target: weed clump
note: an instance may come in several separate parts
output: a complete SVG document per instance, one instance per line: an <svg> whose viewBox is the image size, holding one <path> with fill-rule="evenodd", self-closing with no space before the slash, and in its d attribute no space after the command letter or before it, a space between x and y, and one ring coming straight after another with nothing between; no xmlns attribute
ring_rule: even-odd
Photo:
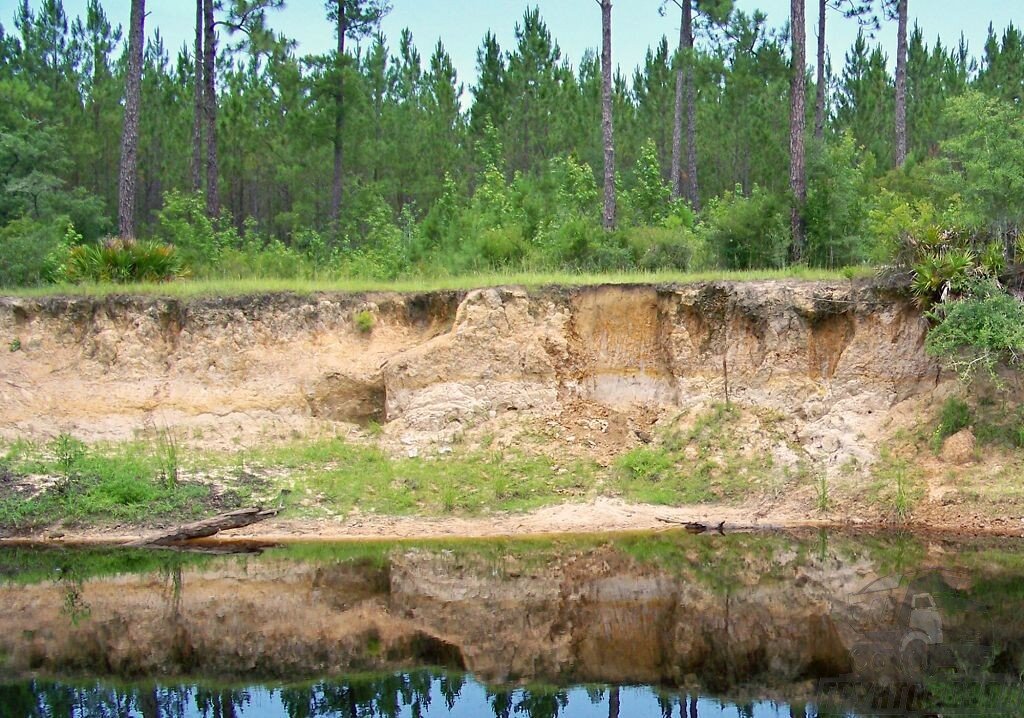
<svg viewBox="0 0 1024 718"><path fill-rule="evenodd" d="M375 316L368 310L363 310L356 313L353 318L353 321L357 330L362 334L367 334L371 333L375 326L376 322Z"/></svg>
<svg viewBox="0 0 1024 718"><path fill-rule="evenodd" d="M970 426L972 422L972 413L969 405L964 401L955 397L951 397L943 404L938 425L933 435L932 448L936 452L941 449L943 441L947 438Z"/></svg>

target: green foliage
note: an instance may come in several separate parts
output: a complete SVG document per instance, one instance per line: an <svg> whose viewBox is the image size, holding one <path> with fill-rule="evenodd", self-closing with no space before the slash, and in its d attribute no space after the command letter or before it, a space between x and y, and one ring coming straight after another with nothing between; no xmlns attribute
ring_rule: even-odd
<svg viewBox="0 0 1024 718"><path fill-rule="evenodd" d="M889 451L883 449L881 457L874 469L874 481L871 487L871 492L876 500L887 509L891 520L897 523L904 523L910 516L914 507L924 494L920 470L912 466L906 459L894 457Z"/></svg>
<svg viewBox="0 0 1024 718"><path fill-rule="evenodd" d="M11 473L53 474L59 478L51 489L29 499L16 496L0 497L0 526L26 528L59 521L130 521L145 522L171 517L177 520L198 515L208 510L202 503L211 493L208 487L170 480L167 475L169 455L157 445L133 444L111 447L87 447L69 434L60 434L42 453L30 446L9 454L6 460Z"/></svg>
<svg viewBox="0 0 1024 718"><path fill-rule="evenodd" d="M947 367L955 371L963 382L968 383L981 371L990 378L998 382L997 369L1004 364L1018 366L1024 356L1024 303L992 284L980 284L975 286L970 296L944 304L932 317L939 322L929 333L926 342L926 352L943 360Z"/></svg>
<svg viewBox="0 0 1024 718"><path fill-rule="evenodd" d="M669 221L668 224L677 226L648 227L644 226L631 228L625 231L627 245L636 265L642 269L652 271L671 269L682 271L690 271L704 268L707 264L707 253L702 236L685 226Z"/></svg>
<svg viewBox="0 0 1024 718"><path fill-rule="evenodd" d="M942 144L942 149L949 162L948 175L952 190L964 198L966 209L971 211L977 225L987 225L1001 232L1017 227L1024 218L1024 207L1019 199L1024 195L1024 117L1018 105L974 91L970 91L961 96L951 99L947 106L946 118L952 133Z"/></svg>
<svg viewBox="0 0 1024 718"><path fill-rule="evenodd" d="M490 31L478 49L479 75L468 96L443 43L422 54L407 31L389 48L385 35L368 35L386 3L355 2L349 34L367 41L346 56L301 57L285 37L276 37L263 13L247 14L244 42L223 47L217 70L220 213L210 218L201 195L192 191L192 63L186 51L170 52L158 35L145 48L140 136L139 237L173 247L181 268L196 278L389 281L499 271L607 271L777 268L785 265L788 233L787 175L790 66L787 31L728 2L696 3L697 31L716 36L686 53L673 52L667 39L653 45L631 78L616 77L614 99L621 232L601 230L598 173L602 164L600 58L566 58L537 8L526 10L506 49ZM1011 29L999 40L993 32L979 65L961 47L927 46L921 32L913 32L907 60L911 157L908 169L879 176L892 166L893 84L884 48L859 35L835 80L835 106L822 142L811 145L808 161L807 263L832 268L871 260L918 268L917 291L929 301L955 292L963 273L998 275L1013 263L1024 188L1024 130L1018 100L1020 33ZM0 287L31 286L75 276L75 280L124 281L126 253L105 257L98 247L113 227L123 106L122 36L96 3L79 22L68 22L58 3L48 2L37 12L18 12L12 31L0 37L0 265ZM669 201L676 70L685 66L694 70L702 215L695 219L686 203ZM342 149L340 218L331 213L335 146ZM933 230L958 235L957 244L915 252ZM232 23L244 7L224 4L217 21Z"/></svg>
<svg viewBox="0 0 1024 718"><path fill-rule="evenodd" d="M866 259L867 251L864 228L867 212L866 204L869 190L867 178L872 172L871 160L862 160L851 135L845 133L834 142L825 144L815 143L809 156L808 167L808 193L803 212L807 236L805 260L813 266L839 267L861 263Z"/></svg>
<svg viewBox="0 0 1024 718"><path fill-rule="evenodd" d="M716 253L722 266L729 269L748 269L758 267L780 267L784 265L789 241L787 223L784 212L786 204L779 198L756 185L749 196L744 196L739 187L712 201L704 213L698 231L710 250Z"/></svg>
<svg viewBox="0 0 1024 718"><path fill-rule="evenodd" d="M955 397L951 397L944 402L941 413L939 423L935 433L942 440L970 426L972 422L972 414L969 405L964 401Z"/></svg>
<svg viewBox="0 0 1024 718"><path fill-rule="evenodd" d="M77 476L79 466L87 454L86 448L83 443L67 433L61 433L50 443L50 449L53 454L55 463L61 475L61 480L56 485L56 491L63 493L67 491Z"/></svg>
<svg viewBox="0 0 1024 718"><path fill-rule="evenodd" d="M158 212L153 237L162 243L174 246L180 254L183 264L199 277L203 275L203 268L211 267L216 264L225 246L230 246L236 237L235 232L220 229L207 215L203 198L197 194L186 194L175 190L165 194L163 208Z"/></svg>
<svg viewBox="0 0 1024 718"><path fill-rule="evenodd" d="M816 500L816 507L819 512L824 513L830 510L832 504L829 493L828 480L827 475L822 471L815 482Z"/></svg>
<svg viewBox="0 0 1024 718"><path fill-rule="evenodd" d="M363 310L356 313L353 318L356 329L363 334L369 334L373 329L376 322L375 317L371 311L367 310Z"/></svg>
<svg viewBox="0 0 1024 718"><path fill-rule="evenodd" d="M12 353L20 351L22 348L22 343L20 339L16 337L9 342L9 351Z"/></svg>
<svg viewBox="0 0 1024 718"><path fill-rule="evenodd" d="M61 239L69 225L67 219L62 217L48 222L42 222L25 217L21 217L0 228L0 286L8 287L37 285L50 280L53 272L53 256L61 247Z"/></svg>
<svg viewBox="0 0 1024 718"><path fill-rule="evenodd" d="M151 242L111 239L100 245L79 245L71 248L63 265L63 280L74 283L89 282L110 282L117 283L169 281L181 275L183 271L175 246Z"/></svg>

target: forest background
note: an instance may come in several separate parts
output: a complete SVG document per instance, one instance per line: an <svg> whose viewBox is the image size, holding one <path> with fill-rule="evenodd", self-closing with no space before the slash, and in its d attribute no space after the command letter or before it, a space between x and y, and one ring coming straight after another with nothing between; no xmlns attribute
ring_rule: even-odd
<svg viewBox="0 0 1024 718"><path fill-rule="evenodd" d="M840 62L806 63L802 36L724 1L647 3L642 11L679 17L680 41L657 38L632 74L616 69L604 94L600 54L590 50L577 60L564 56L538 9L528 7L515 27L513 45L502 48L493 32L480 39L474 84L463 83L442 41L422 53L407 30L392 47L378 26L391 7L381 0L327 0L321 22L334 24L337 49L301 56L292 40L273 30L275 0L196 3L196 44L173 51L165 46L157 27L142 35L136 168L127 226L118 220L130 31L110 23L99 0L89 0L84 17L68 18L60 0L24 1L0 33L0 283L12 287L56 282L190 277L366 278L437 277L489 271L601 271L906 266L919 294L936 298L981 276L1007 280L1019 259L1018 225L1024 212L1024 36L1015 26L992 30L978 56L965 44L928 43L919 27L910 27L894 48L875 42L877 27L906 17L906 0L821 0L811 8L832 22L855 23L861 31ZM601 120L606 98L614 118L611 173L615 218L609 225L604 180L610 145ZM801 183L794 180L794 135L807 155ZM580 13L599 13L604 3L580 2Z"/></svg>

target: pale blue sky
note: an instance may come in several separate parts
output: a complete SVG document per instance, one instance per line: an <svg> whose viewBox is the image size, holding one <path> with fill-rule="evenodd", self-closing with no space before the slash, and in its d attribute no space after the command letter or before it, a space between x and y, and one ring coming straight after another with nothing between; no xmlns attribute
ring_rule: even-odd
<svg viewBox="0 0 1024 718"><path fill-rule="evenodd" d="M394 49L400 29L409 27L425 60L439 38L443 40L467 89L475 78L475 55L485 31L492 28L504 49L513 47L514 27L528 5L538 5L552 33L574 66L587 48L596 47L600 37L600 10L595 0L397 0L392 0L394 9L382 25ZM1019 0L910 0L910 16L922 26L930 45L938 35L947 44L956 43L963 32L974 55L980 55L990 21L999 31L1009 23L1024 24L1024 2ZM646 49L667 34L673 44L678 36L678 11L662 18L657 11L660 0L617 0L613 13L613 37L615 60L631 77L633 68L642 62ZM332 26L325 20L322 0L289 0L284 9L270 14L271 27L299 41L301 54L327 51L333 45ZM172 54L191 37L195 3L188 0L148 0L147 35L159 27ZM832 14L827 35L834 67L841 67L843 56L856 35L856 24ZM748 13L758 8L767 14L771 24L781 26L789 18L789 0L736 0L736 5ZM113 21L127 26L130 0L106 0L101 3ZM813 66L813 47L816 40L816 2L807 1L809 61ZM11 29L17 0L0 0L0 24ZM895 43L895 23L885 23L877 38L888 48ZM69 18L85 12L86 0L63 0ZM31 6L37 7L40 0L31 0Z"/></svg>

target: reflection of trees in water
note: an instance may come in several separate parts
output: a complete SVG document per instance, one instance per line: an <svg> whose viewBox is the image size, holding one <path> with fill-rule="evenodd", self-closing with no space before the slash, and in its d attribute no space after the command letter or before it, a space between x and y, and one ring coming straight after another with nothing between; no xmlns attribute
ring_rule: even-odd
<svg viewBox="0 0 1024 718"><path fill-rule="evenodd" d="M71 686L63 684L34 681L20 684L0 685L0 715L22 718L53 718L57 716L80 716L84 718L119 718L134 713L146 718L184 718L197 715L203 718L235 718L243 715L254 698L253 689L231 689L188 686L140 686L125 688L90 685ZM404 715L420 718L430 709L432 699L443 699L448 711L452 711L461 697L467 681L467 676L427 671L413 673L358 677L335 683L327 682L267 690L278 699L287 718L397 718ZM556 688L519 688L506 690L485 688L483 697L495 718L560 718L570 703L570 691ZM659 692L656 696L662 718L699 718L697 697ZM620 687L587 687L586 692L593 704L606 706L609 718L620 716ZM735 706L741 718L753 718L754 705ZM793 718L809 718L803 707L791 707ZM818 714L822 718L831 715L826 711Z"/></svg>

